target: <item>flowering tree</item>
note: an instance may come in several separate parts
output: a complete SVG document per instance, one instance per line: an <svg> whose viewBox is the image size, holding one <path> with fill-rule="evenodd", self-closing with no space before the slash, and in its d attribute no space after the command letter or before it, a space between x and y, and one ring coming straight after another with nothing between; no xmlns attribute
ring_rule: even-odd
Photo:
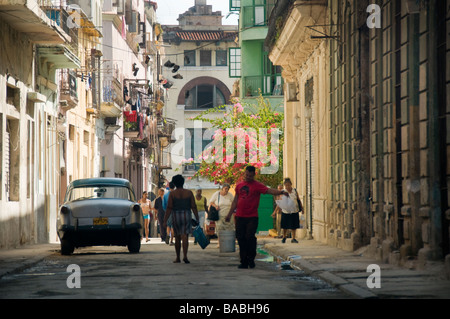
<svg viewBox="0 0 450 319"><path fill-rule="evenodd" d="M271 187L275 187L281 182L283 173L282 154L284 139L282 128L283 114L275 112L266 100L261 96L257 99L258 105L241 104L237 98L233 100L234 105L231 110L224 106L220 106L203 112L190 120L211 123L215 130L212 142L206 147L198 158L185 160L184 163L200 163L200 168L194 176L204 177L218 184L228 183L233 186L243 178L245 168L249 165L255 166L257 171L257 180ZM208 118L208 114L217 112L222 113L223 117Z"/></svg>

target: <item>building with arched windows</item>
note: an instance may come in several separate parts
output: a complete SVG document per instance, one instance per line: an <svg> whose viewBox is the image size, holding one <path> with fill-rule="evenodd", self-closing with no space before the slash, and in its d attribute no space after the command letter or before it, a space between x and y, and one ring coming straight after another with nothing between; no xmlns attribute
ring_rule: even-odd
<svg viewBox="0 0 450 319"><path fill-rule="evenodd" d="M165 117L175 120L176 124L175 136L176 142L166 149L164 160L165 169L163 173L166 179L170 181L172 176L180 173L187 177L193 176L198 168L196 164L183 164L183 160L198 157L203 149L211 142L213 132L207 128L209 123L195 122L191 120L202 112L218 106L230 104L235 79L229 75L230 57L230 50L237 47L236 39L238 26L228 25L222 25L222 11L213 11L212 6L203 1L196 0L194 6L184 13L179 15L179 25L162 25L164 31L165 57L163 63L162 80L167 91L167 98L163 111ZM193 189L199 187L206 190L218 187L206 181L198 179L186 180L185 187ZM217 116L214 112L210 116Z"/></svg>

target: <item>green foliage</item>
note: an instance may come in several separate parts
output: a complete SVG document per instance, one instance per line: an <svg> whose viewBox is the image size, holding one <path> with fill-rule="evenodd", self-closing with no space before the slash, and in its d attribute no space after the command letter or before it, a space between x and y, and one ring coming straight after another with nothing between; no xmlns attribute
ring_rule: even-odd
<svg viewBox="0 0 450 319"><path fill-rule="evenodd" d="M213 143L204 149L202 154L196 159L187 159L186 163L200 162L200 167L195 176L203 177L218 184L228 183L234 185L242 179L245 169L249 165L255 166L257 170L257 180L269 186L275 188L283 179L283 155L284 133L282 129L282 123L284 119L284 114L275 112L268 101L260 95L256 100L257 104L240 103L237 99L233 101L233 106L231 112L223 105L205 111L190 120L208 122L216 129ZM239 132L247 132L244 137L235 137L233 134ZM221 113L224 115L211 118L207 116L213 113ZM280 137L275 144L271 142L272 135ZM245 155L243 159L241 152L245 148ZM271 173L267 173L268 168L272 168Z"/></svg>

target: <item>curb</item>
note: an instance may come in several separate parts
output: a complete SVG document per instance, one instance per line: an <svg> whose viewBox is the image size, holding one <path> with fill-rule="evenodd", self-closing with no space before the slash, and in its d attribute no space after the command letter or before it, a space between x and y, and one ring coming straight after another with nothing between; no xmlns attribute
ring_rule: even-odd
<svg viewBox="0 0 450 319"><path fill-rule="evenodd" d="M281 256L277 253L276 249L265 244L263 248L272 255L280 258L287 261L290 261L293 266L304 271L307 274L311 276L316 277L328 283L333 287L342 291L354 297L361 299L378 299L379 297L375 294L350 282L339 276L323 269L317 266L306 260L302 260L299 256Z"/></svg>
<svg viewBox="0 0 450 319"><path fill-rule="evenodd" d="M0 280L4 277L9 275L13 275L24 271L30 268L43 261L47 257L55 253L52 249L53 247L46 245L47 244L41 245L31 245L24 248L13 248L5 250L0 250ZM31 250L33 254L30 253Z"/></svg>
<svg viewBox="0 0 450 319"><path fill-rule="evenodd" d="M23 263L19 266L15 266L14 268L6 269L2 269L0 272L0 278L1 280L4 276L13 275L22 272L34 266L40 262L45 259L46 256L41 256L43 257L36 258Z"/></svg>

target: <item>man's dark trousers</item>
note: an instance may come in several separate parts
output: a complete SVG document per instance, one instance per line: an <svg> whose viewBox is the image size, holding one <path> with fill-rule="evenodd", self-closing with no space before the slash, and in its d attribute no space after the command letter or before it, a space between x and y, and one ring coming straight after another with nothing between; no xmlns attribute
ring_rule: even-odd
<svg viewBox="0 0 450 319"><path fill-rule="evenodd" d="M254 264L254 261L256 256L257 240L255 235L257 230L258 224L258 217L235 217L236 225L236 237L238 241L240 252L240 260L242 265L246 266Z"/></svg>

